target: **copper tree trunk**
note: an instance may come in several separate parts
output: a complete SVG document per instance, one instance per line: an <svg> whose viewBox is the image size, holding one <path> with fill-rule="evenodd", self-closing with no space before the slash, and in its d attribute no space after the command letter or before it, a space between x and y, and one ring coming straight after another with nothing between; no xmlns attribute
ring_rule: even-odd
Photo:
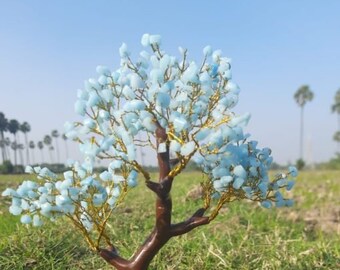
<svg viewBox="0 0 340 270"><path fill-rule="evenodd" d="M157 195L156 204L156 219L154 229L146 240L129 260L120 257L115 247L112 246L106 249L100 249L100 256L104 258L107 262L119 270L125 270L129 269L134 270L143 270L147 269L151 261L158 252L168 241L172 237L184 234L201 225L208 224L209 222L209 218L203 216L205 212L204 208L197 210L192 217L180 223L176 224L171 224L172 201L170 195L173 179L174 178L168 176L170 169L169 145L166 152L157 154L159 170L159 182L147 181L146 185L150 189ZM167 135L165 129L158 125L156 132L157 146L162 143L167 141Z"/></svg>

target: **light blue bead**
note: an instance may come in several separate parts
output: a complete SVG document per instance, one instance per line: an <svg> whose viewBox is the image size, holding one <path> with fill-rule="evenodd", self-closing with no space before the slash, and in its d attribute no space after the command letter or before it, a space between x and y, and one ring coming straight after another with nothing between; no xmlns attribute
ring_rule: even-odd
<svg viewBox="0 0 340 270"><path fill-rule="evenodd" d="M48 202L41 204L41 211L40 211L43 215L48 216L52 210L53 209L52 205Z"/></svg>
<svg viewBox="0 0 340 270"><path fill-rule="evenodd" d="M235 179L233 183L233 188L237 189L241 189L240 188L243 184L243 183L246 181L242 178L239 177Z"/></svg>
<svg viewBox="0 0 340 270"><path fill-rule="evenodd" d="M110 115L108 111L104 110L100 110L98 116L99 114L100 119L107 120L110 118ZM103 127L101 124L100 128L104 128Z"/></svg>
<svg viewBox="0 0 340 270"><path fill-rule="evenodd" d="M160 45L161 43L161 36L159 35L151 35L150 34L149 39L150 44Z"/></svg>
<svg viewBox="0 0 340 270"><path fill-rule="evenodd" d="M87 101L89 96L88 93L88 91L80 89L78 89L77 92L77 98L81 100Z"/></svg>
<svg viewBox="0 0 340 270"><path fill-rule="evenodd" d="M198 165L202 165L203 164L205 160L204 161L204 156L203 158L200 154L199 156L195 156L193 157L193 161Z"/></svg>
<svg viewBox="0 0 340 270"><path fill-rule="evenodd" d="M171 140L170 145L170 152L174 153L179 152L180 152L181 148L181 144L178 142L174 140Z"/></svg>
<svg viewBox="0 0 340 270"><path fill-rule="evenodd" d="M115 204L117 199L114 197L112 197L108 199L107 202L111 207L115 205L113 204Z"/></svg>
<svg viewBox="0 0 340 270"><path fill-rule="evenodd" d="M127 181L127 185L130 187L136 187L138 183L137 183L136 179L128 179Z"/></svg>
<svg viewBox="0 0 340 270"><path fill-rule="evenodd" d="M244 168L240 165L238 165L233 169L233 173L237 176L243 179L246 179L247 177L247 173Z"/></svg>
<svg viewBox="0 0 340 270"><path fill-rule="evenodd" d="M132 89L140 89L145 87L145 83L144 82L139 75L135 74L132 74L130 77L130 85Z"/></svg>
<svg viewBox="0 0 340 270"><path fill-rule="evenodd" d="M27 224L31 223L32 220L30 216L28 215L23 215L20 220L22 222L20 223Z"/></svg>
<svg viewBox="0 0 340 270"><path fill-rule="evenodd" d="M173 125L176 132L180 132L187 127L187 121L183 118L175 118L173 121Z"/></svg>
<svg viewBox="0 0 340 270"><path fill-rule="evenodd" d="M113 95L111 90L109 89L105 89L101 91L100 94L104 100L108 103L113 101Z"/></svg>
<svg viewBox="0 0 340 270"><path fill-rule="evenodd" d="M222 75L224 79L229 80L233 79L232 78L232 73L230 69L225 71L224 71L223 75Z"/></svg>
<svg viewBox="0 0 340 270"><path fill-rule="evenodd" d="M250 167L249 172L252 177L257 177L258 176L258 172L256 167Z"/></svg>
<svg viewBox="0 0 340 270"><path fill-rule="evenodd" d="M141 41L142 46L146 47L150 45L150 35L146 33L147 34L143 34Z"/></svg>
<svg viewBox="0 0 340 270"><path fill-rule="evenodd" d="M97 80L93 78L90 78L88 81L90 85L90 89L88 90L89 92L95 90L99 90L101 87Z"/></svg>
<svg viewBox="0 0 340 270"><path fill-rule="evenodd" d="M84 116L86 111L86 101L82 100L77 100L74 106L75 110L76 113L82 116Z"/></svg>
<svg viewBox="0 0 340 270"><path fill-rule="evenodd" d="M188 99L188 94L185 92L183 92L181 93L175 97L176 102L186 102Z"/></svg>
<svg viewBox="0 0 340 270"><path fill-rule="evenodd" d="M212 171L213 177L215 178L219 178L229 174L228 171L228 169L223 167L217 166L219 167L214 168Z"/></svg>
<svg viewBox="0 0 340 270"><path fill-rule="evenodd" d="M128 179L137 180L138 174L139 173L135 170L131 170L131 172L129 174Z"/></svg>
<svg viewBox="0 0 340 270"><path fill-rule="evenodd" d="M160 143L158 146L158 153L165 153L167 150L166 143Z"/></svg>
<svg viewBox="0 0 340 270"><path fill-rule="evenodd" d="M224 176L220 178L220 180L223 186L226 186L233 181L233 177L228 175L229 176Z"/></svg>
<svg viewBox="0 0 340 270"><path fill-rule="evenodd" d="M295 185L295 181L291 180L292 181L288 181L286 189L288 191L290 191L293 187Z"/></svg>
<svg viewBox="0 0 340 270"><path fill-rule="evenodd" d="M95 91L91 91L93 92L90 92L88 101L87 101L86 105L89 107L93 107L99 104L100 100L100 98L96 92Z"/></svg>
<svg viewBox="0 0 340 270"><path fill-rule="evenodd" d="M105 197L103 194L99 194L97 193L93 195L93 205L97 207L101 206L106 198Z"/></svg>
<svg viewBox="0 0 340 270"><path fill-rule="evenodd" d="M99 84L103 85L104 86L107 84L108 80L108 79L105 75L101 75L98 79Z"/></svg>
<svg viewBox="0 0 340 270"><path fill-rule="evenodd" d="M185 144L181 147L181 155L186 156L192 153L195 149L196 144L195 143L194 141L191 141Z"/></svg>
<svg viewBox="0 0 340 270"><path fill-rule="evenodd" d="M259 189L262 193L264 195L267 193L268 189L268 184L264 182L261 182L258 186Z"/></svg>
<svg viewBox="0 0 340 270"><path fill-rule="evenodd" d="M93 181L93 178L92 177L88 177L84 179L79 183L83 186L88 186L92 185Z"/></svg>
<svg viewBox="0 0 340 270"><path fill-rule="evenodd" d="M8 188L6 188L2 193L1 195L4 196L15 196L16 193L14 189Z"/></svg>
<svg viewBox="0 0 340 270"><path fill-rule="evenodd" d="M121 191L120 193L120 189L119 186L115 186L117 187L113 188L112 192L112 196L117 198L118 196L119 198Z"/></svg>
<svg viewBox="0 0 340 270"><path fill-rule="evenodd" d="M102 75L109 76L111 75L111 72L109 68L108 67L99 65L99 66L96 67L96 71L97 73Z"/></svg>
<svg viewBox="0 0 340 270"><path fill-rule="evenodd" d="M124 109L127 111L140 111L145 109L146 105L143 101L139 100L130 100L132 101L128 101L124 106Z"/></svg>
<svg viewBox="0 0 340 270"><path fill-rule="evenodd" d="M35 192L31 190L30 189L27 193L28 198L33 199L35 199L39 196L38 193Z"/></svg>
<svg viewBox="0 0 340 270"><path fill-rule="evenodd" d="M247 197L247 198L251 199L252 197L252 188L247 186L241 188L244 190L245 194Z"/></svg>
<svg viewBox="0 0 340 270"><path fill-rule="evenodd" d="M149 77L152 82L155 83L163 83L164 79L164 74L160 69L156 68L157 69L152 69L150 73L150 77Z"/></svg>
<svg viewBox="0 0 340 270"><path fill-rule="evenodd" d="M288 200L285 200L285 205L288 207L290 207L294 205L294 200L290 199L286 199Z"/></svg>
<svg viewBox="0 0 340 270"><path fill-rule="evenodd" d="M13 215L19 215L21 214L23 209L20 207L15 205L11 205L9 208L9 212Z"/></svg>
<svg viewBox="0 0 340 270"><path fill-rule="evenodd" d="M57 195L56 198L56 205L58 206L62 206L62 205L71 203L71 201L69 197L60 195Z"/></svg>
<svg viewBox="0 0 340 270"><path fill-rule="evenodd" d="M132 144L130 144L126 146L127 150L128 160L131 161L135 160L136 158L136 153L135 146Z"/></svg>
<svg viewBox="0 0 340 270"><path fill-rule="evenodd" d="M227 90L234 93L238 93L239 92L239 88L237 84L230 80L227 82L226 88Z"/></svg>
<svg viewBox="0 0 340 270"><path fill-rule="evenodd" d="M169 55L162 55L164 56L160 59L159 66L162 71L164 71L169 67L171 59L170 59Z"/></svg>
<svg viewBox="0 0 340 270"><path fill-rule="evenodd" d="M292 166L291 165L288 169L289 172L292 177L297 177L298 173L297 169L295 168L297 167Z"/></svg>
<svg viewBox="0 0 340 270"><path fill-rule="evenodd" d="M89 127L87 128L92 129L96 127L96 122L93 120L89 118L86 118L83 122L84 126Z"/></svg>
<svg viewBox="0 0 340 270"><path fill-rule="evenodd" d="M48 190L52 190L54 188L54 184L52 183L45 183L44 185Z"/></svg>
<svg viewBox="0 0 340 270"><path fill-rule="evenodd" d="M143 126L148 130L146 131L154 132L156 129L156 125L154 121L153 117L147 117L145 118L144 118L142 122Z"/></svg>
<svg viewBox="0 0 340 270"><path fill-rule="evenodd" d="M38 188L38 192L40 192L42 194L47 194L48 193L48 189L44 186L42 186Z"/></svg>
<svg viewBox="0 0 340 270"><path fill-rule="evenodd" d="M112 179L112 174L107 171L103 171L105 172L102 172L99 176L101 180L106 181L111 181Z"/></svg>
<svg viewBox="0 0 340 270"><path fill-rule="evenodd" d="M212 52L214 53L212 55L214 62L216 62L220 59L222 52L221 50L216 50Z"/></svg>
<svg viewBox="0 0 340 270"><path fill-rule="evenodd" d="M212 49L210 45L209 45L205 47L204 47L203 51L203 55L207 57L211 56L212 54Z"/></svg>
<svg viewBox="0 0 340 270"><path fill-rule="evenodd" d="M71 179L72 181L73 177L73 173L74 175L73 171L65 171L63 174L64 178L67 179Z"/></svg>
<svg viewBox="0 0 340 270"><path fill-rule="evenodd" d="M78 197L80 196L78 196L80 192L80 189L77 187L71 187L68 189L68 193L71 199L74 200L78 200Z"/></svg>
<svg viewBox="0 0 340 270"><path fill-rule="evenodd" d="M261 206L268 209L272 207L272 202L268 200L264 201L262 201L261 204Z"/></svg>
<svg viewBox="0 0 340 270"><path fill-rule="evenodd" d="M215 180L213 183L214 189L220 192L223 192L225 188L222 184L220 180Z"/></svg>
<svg viewBox="0 0 340 270"><path fill-rule="evenodd" d="M196 134L195 138L200 141L205 139L211 132L211 129L205 128L201 130Z"/></svg>
<svg viewBox="0 0 340 270"><path fill-rule="evenodd" d="M136 96L133 89L131 88L127 85L125 85L122 90L123 93L126 98L131 100L132 98L133 100Z"/></svg>
<svg viewBox="0 0 340 270"><path fill-rule="evenodd" d="M112 161L109 165L109 169L110 168L113 170L121 168L121 167L123 163L121 160L116 160Z"/></svg>
<svg viewBox="0 0 340 270"><path fill-rule="evenodd" d="M250 119L251 115L249 113L245 113L247 114L244 114L240 116L232 118L230 122L228 123L231 127L238 126L245 127L248 123Z"/></svg>
<svg viewBox="0 0 340 270"><path fill-rule="evenodd" d="M170 98L169 94L161 92L159 92L157 96L157 102L159 106L163 108L167 108L169 106L170 102Z"/></svg>
<svg viewBox="0 0 340 270"><path fill-rule="evenodd" d="M119 51L120 57L124 58L129 56L130 55L130 51L129 53L128 48L126 44L124 42L119 49Z"/></svg>
<svg viewBox="0 0 340 270"><path fill-rule="evenodd" d="M19 187L16 191L15 195L13 195L12 199L11 197L12 201L12 205L19 206L21 206L21 201L24 196L23 196L18 193L19 189Z"/></svg>
<svg viewBox="0 0 340 270"><path fill-rule="evenodd" d="M281 179L277 181L278 186L281 187L285 186L287 184L287 180L285 179Z"/></svg>
<svg viewBox="0 0 340 270"><path fill-rule="evenodd" d="M196 83L198 82L198 68L196 64L197 63L192 62L183 74L181 78L181 80L185 83L189 82Z"/></svg>
<svg viewBox="0 0 340 270"><path fill-rule="evenodd" d="M25 169L25 173L32 174L34 173L34 171L32 167L30 166L26 166Z"/></svg>
<svg viewBox="0 0 340 270"><path fill-rule="evenodd" d="M39 216L40 215L34 215L33 218L33 226L38 227L43 225L43 221L42 220Z"/></svg>
<svg viewBox="0 0 340 270"><path fill-rule="evenodd" d="M78 177L82 178L80 179L85 178L86 174L86 171L82 169L79 169L77 172Z"/></svg>
<svg viewBox="0 0 340 270"><path fill-rule="evenodd" d="M110 148L115 143L115 139L110 137L106 137L100 142L100 146L101 150L108 151Z"/></svg>

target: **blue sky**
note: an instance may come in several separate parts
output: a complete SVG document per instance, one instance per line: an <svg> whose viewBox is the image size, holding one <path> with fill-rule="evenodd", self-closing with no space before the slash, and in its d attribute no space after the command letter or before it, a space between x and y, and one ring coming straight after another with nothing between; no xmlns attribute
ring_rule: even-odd
<svg viewBox="0 0 340 270"><path fill-rule="evenodd" d="M124 40L136 54L141 50L140 39L143 33L161 34L165 50L177 55L177 46L188 47L191 59L200 60L202 56L202 48L208 44L223 51L224 55L233 59L233 78L241 87L240 103L236 108L237 113L250 112L253 118L246 130L264 146L272 147L274 159L281 163L297 160L299 153L299 109L292 98L294 93L302 84L309 84L315 95L315 99L305 107L305 158L310 162L325 161L334 155L337 146L331 139L336 129L336 116L330 113L330 109L335 93L340 86L340 1L287 0L283 1L259 1L255 0L231 1L91 1L87 0L69 1L28 1L2 0L0 12L0 109L7 117L29 122L33 128L29 138L37 141L54 129L62 130L64 121L77 119L73 109L77 89L82 87L85 79L95 76L95 67L100 64L115 68L119 62L118 48Z"/></svg>

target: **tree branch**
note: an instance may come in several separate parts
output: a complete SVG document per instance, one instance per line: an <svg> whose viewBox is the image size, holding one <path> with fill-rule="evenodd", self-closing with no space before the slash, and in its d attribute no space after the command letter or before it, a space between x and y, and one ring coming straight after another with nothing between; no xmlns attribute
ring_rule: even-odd
<svg viewBox="0 0 340 270"><path fill-rule="evenodd" d="M192 217L183 222L171 225L171 227L170 231L171 237L178 236L187 233L193 229L199 226L209 224L210 222L209 217L203 217L204 214L206 210L205 208L200 208L194 213Z"/></svg>
<svg viewBox="0 0 340 270"><path fill-rule="evenodd" d="M111 265L112 265L116 268L121 270L125 269L129 269L129 264L130 262L120 257L117 250L114 246L110 245L107 249L100 249L99 251L99 255Z"/></svg>

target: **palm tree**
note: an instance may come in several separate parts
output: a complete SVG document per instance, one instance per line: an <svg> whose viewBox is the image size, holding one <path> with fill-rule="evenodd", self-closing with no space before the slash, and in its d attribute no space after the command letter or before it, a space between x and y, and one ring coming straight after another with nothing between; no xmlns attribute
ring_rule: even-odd
<svg viewBox="0 0 340 270"><path fill-rule="evenodd" d="M58 142L58 138L60 135L58 131L59 130L53 130L51 134L53 138L55 138L56 147L57 159L58 164L60 160L59 157L59 149Z"/></svg>
<svg viewBox="0 0 340 270"><path fill-rule="evenodd" d="M23 165L24 165L24 161L23 157L22 152L24 148L24 145L20 143L17 144L17 149L19 149L20 164Z"/></svg>
<svg viewBox="0 0 340 270"><path fill-rule="evenodd" d="M31 128L29 124L30 123L24 122L20 125L20 131L24 133L25 140L26 154L26 163L29 164L30 164L29 151L29 147L28 142L27 133L30 132Z"/></svg>
<svg viewBox="0 0 340 270"><path fill-rule="evenodd" d="M300 133L300 159L303 159L303 128L304 124L303 117L304 107L307 102L312 100L314 98L314 94L313 93L310 89L308 85L304 85L300 87L294 95L294 98L297 103L300 108L301 106Z"/></svg>
<svg viewBox="0 0 340 270"><path fill-rule="evenodd" d="M334 134L333 138L338 144L340 141L340 131L338 131Z"/></svg>
<svg viewBox="0 0 340 270"><path fill-rule="evenodd" d="M32 159L32 164L36 163L35 162L35 157L34 153L35 145L34 141L30 141L29 144L29 148L31 149Z"/></svg>
<svg viewBox="0 0 340 270"><path fill-rule="evenodd" d="M1 111L0 114L0 138L4 143L4 132L6 132L8 128L8 121L4 114ZM5 161L7 159L6 154L5 144L4 147L2 149L2 160Z"/></svg>
<svg viewBox="0 0 340 270"><path fill-rule="evenodd" d="M8 126L8 130L12 135L13 133L14 142L13 142L15 146L11 148L15 151L14 152L15 165L17 165L17 148L19 147L15 147L17 146L17 137L16 135L19 129L20 124L19 123L17 120L13 119L9 121Z"/></svg>
<svg viewBox="0 0 340 270"><path fill-rule="evenodd" d="M64 140L65 146L66 159L69 157L68 150L67 138L65 134L62 134L62 139Z"/></svg>
<svg viewBox="0 0 340 270"><path fill-rule="evenodd" d="M16 142L16 141L12 142L11 142L10 146L14 153L15 163L15 167L17 164L17 162L16 151L18 147L17 143Z"/></svg>
<svg viewBox="0 0 340 270"><path fill-rule="evenodd" d="M337 126L338 133L340 130L340 89L338 89L334 98L334 103L331 108L332 112L337 114L338 122L338 128ZM335 139L336 138L334 135L334 140L337 142L337 151L340 152L340 140Z"/></svg>
<svg viewBox="0 0 340 270"><path fill-rule="evenodd" d="M43 150L44 146L43 142L42 141L38 141L37 145L41 152L41 156L42 162L40 163L43 163L45 161L44 156Z"/></svg>
<svg viewBox="0 0 340 270"><path fill-rule="evenodd" d="M2 158L3 164L6 159L6 150L5 152L6 148L5 150L6 145L5 144L5 140L0 138L0 146L2 154Z"/></svg>
<svg viewBox="0 0 340 270"><path fill-rule="evenodd" d="M50 162L53 163L52 158L51 148L52 140L51 136L47 135L46 134L43 140L44 144L48 147L50 158Z"/></svg>
<svg viewBox="0 0 340 270"><path fill-rule="evenodd" d="M9 161L11 160L10 149L11 142L9 137L6 137L4 140L5 144L5 148L6 156Z"/></svg>

